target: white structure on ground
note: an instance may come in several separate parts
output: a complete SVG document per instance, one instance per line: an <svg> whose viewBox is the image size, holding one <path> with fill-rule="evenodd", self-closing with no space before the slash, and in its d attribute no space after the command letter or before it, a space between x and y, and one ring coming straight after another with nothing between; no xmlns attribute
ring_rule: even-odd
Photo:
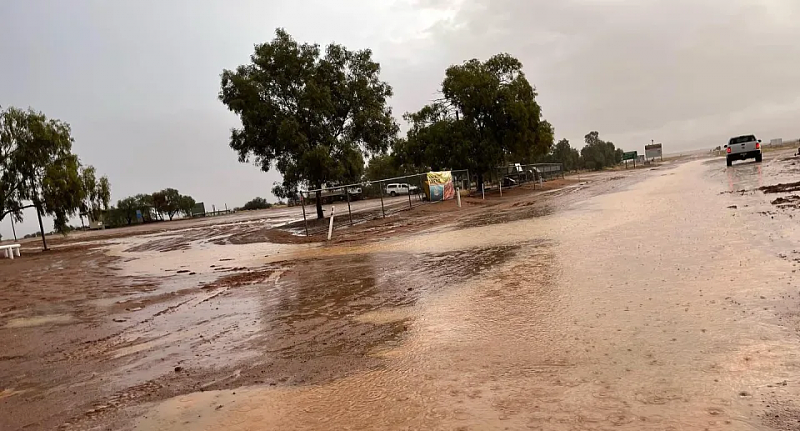
<svg viewBox="0 0 800 431"><path fill-rule="evenodd" d="M9 245L0 246L0 250L2 250L6 258L14 259L15 253L17 257L21 257L20 250L21 244L11 244Z"/></svg>

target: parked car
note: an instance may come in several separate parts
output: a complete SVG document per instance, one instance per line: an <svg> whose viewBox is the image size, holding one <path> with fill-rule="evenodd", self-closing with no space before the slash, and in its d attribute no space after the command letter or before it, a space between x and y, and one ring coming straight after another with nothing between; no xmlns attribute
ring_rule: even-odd
<svg viewBox="0 0 800 431"><path fill-rule="evenodd" d="M420 194L420 188L416 186L413 186L407 183L391 183L386 186L385 193L388 195L393 196L413 194Z"/></svg>
<svg viewBox="0 0 800 431"><path fill-rule="evenodd" d="M735 160L743 160L751 158L755 159L756 162L762 162L761 140L756 139L755 135L742 135L744 136L735 137L730 139L728 145L725 145L727 154L726 156L727 166L732 166L732 162Z"/></svg>

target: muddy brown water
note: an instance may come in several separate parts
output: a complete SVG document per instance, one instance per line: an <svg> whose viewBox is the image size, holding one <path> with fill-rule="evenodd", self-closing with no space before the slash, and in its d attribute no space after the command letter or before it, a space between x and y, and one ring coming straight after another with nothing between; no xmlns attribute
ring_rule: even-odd
<svg viewBox="0 0 800 431"><path fill-rule="evenodd" d="M763 164L691 161L671 169L591 176L589 184L556 191L546 204L509 205L504 213L475 215L475 227L465 227L463 220L417 233L350 245L285 247L263 244L181 247L152 256L144 241L117 246L118 254L137 257L118 266L142 278L184 266L197 274L171 274L160 289L176 299L149 304L143 294L144 309L131 314L130 326L90 353L117 358L106 375L119 384L112 413L77 414L72 427L156 430L366 429L713 430L800 430L800 287L796 272L800 258L799 232L792 209L773 206L770 201L785 195L761 193L758 188L793 181L784 168L792 162L767 155ZM27 388L0 388L0 402L26 396ZM220 250L236 250L231 261L220 261ZM184 293L190 285L200 293Z"/></svg>
<svg viewBox="0 0 800 431"><path fill-rule="evenodd" d="M756 210L765 204L760 196L719 194L724 190L755 189L771 182L769 166L739 165L732 169L692 162L611 193L589 198L549 214L472 228L418 235L367 247L336 250L337 257L314 262L330 266L328 281L309 275L299 277L295 291L311 304L323 301L327 314L352 316L357 324L404 325L394 336L374 339L365 356L379 360L364 368L358 366L324 382L276 387L257 386L182 395L153 405L137 423L139 429L561 429L797 429L799 347L795 326L781 322L781 308L799 306L796 264L778 255L797 238L797 231L788 218L766 223ZM376 294L370 290L411 283L422 291L414 301L390 301L361 309L358 302ZM296 325L307 325L319 314L299 315ZM492 247L511 251L500 260L493 259ZM440 269L427 272L417 270L419 264ZM407 269L386 261L408 261ZM403 257L423 253L421 260ZM747 210L731 211L732 204Z"/></svg>

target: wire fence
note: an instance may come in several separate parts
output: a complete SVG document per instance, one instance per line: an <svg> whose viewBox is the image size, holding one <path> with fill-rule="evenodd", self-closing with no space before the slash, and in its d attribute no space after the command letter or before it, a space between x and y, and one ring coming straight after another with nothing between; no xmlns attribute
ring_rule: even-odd
<svg viewBox="0 0 800 431"><path fill-rule="evenodd" d="M300 201L303 211L303 225L293 227L300 230L307 236L322 234L331 228L330 219L333 215L333 229L354 225L378 218L386 218L403 211L407 211L430 202L427 180L428 173L418 173L410 175L343 185L332 185L321 188L299 192ZM554 178L563 176L562 164L534 164L526 165L515 164L495 169L482 177L485 189L513 187L530 182L539 183ZM452 170L451 173L455 190L466 190L472 193L482 193L478 188L480 178L466 170Z"/></svg>
<svg viewBox="0 0 800 431"><path fill-rule="evenodd" d="M477 178L474 179L475 188L471 193L476 194L496 191L502 189L510 189L525 184L530 184L534 189L543 182L558 178L564 178L563 164L557 163L517 164L519 163L494 168L484 176L482 186L478 186L479 182Z"/></svg>
<svg viewBox="0 0 800 431"><path fill-rule="evenodd" d="M384 218L399 212L412 209L427 202L424 190L427 173L423 173L346 185L338 185L300 192L304 216L304 230L307 236L324 232L329 228L329 217L334 214L334 228L353 225L377 218Z"/></svg>

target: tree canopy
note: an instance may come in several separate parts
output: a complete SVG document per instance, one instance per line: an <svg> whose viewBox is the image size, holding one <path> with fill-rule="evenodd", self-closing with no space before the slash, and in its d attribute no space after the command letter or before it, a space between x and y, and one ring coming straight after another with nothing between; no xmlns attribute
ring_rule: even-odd
<svg viewBox="0 0 800 431"><path fill-rule="evenodd" d="M479 184L482 179L482 174L507 161L528 163L548 152L553 142L553 128L548 122L542 119L540 107L536 100L537 95L522 70L522 62L507 54L498 54L483 62L475 59L447 68L441 90L442 98L414 113L408 113L403 117L411 124L406 140L398 142L394 152L402 164L411 164L423 169L467 168L479 175Z"/></svg>
<svg viewBox="0 0 800 431"><path fill-rule="evenodd" d="M571 171L579 169L581 161L579 152L574 148L572 147L567 139L562 139L553 147L552 154L552 161L561 163L565 171Z"/></svg>
<svg viewBox="0 0 800 431"><path fill-rule="evenodd" d="M36 209L43 240L43 248L47 248L41 217L45 215L53 216L55 229L64 233L67 226L68 218L79 210L84 200L84 190L78 157L72 153L72 139L70 125L58 120L48 119L40 112L10 107L0 112L0 220L10 214L17 221L23 221L23 209L31 207Z"/></svg>
<svg viewBox="0 0 800 431"><path fill-rule="evenodd" d="M231 131L230 147L238 153L240 162L254 161L265 172L274 167L283 175L283 181L272 191L280 197L291 197L300 187L319 188L330 182L357 182L363 173L364 156L386 151L398 130L386 100L392 96L392 88L380 79L380 65L373 61L371 50L351 51L338 44L330 44L323 52L317 44L298 44L284 29L278 29L272 42L256 45L249 64L241 65L235 70L224 70L221 76L220 100L241 119L242 126ZM322 218L321 200L317 199L318 217Z"/></svg>
<svg viewBox="0 0 800 431"><path fill-rule="evenodd" d="M374 181L382 179L395 178L404 175L403 169L399 165L399 159L393 154L383 154L372 157L369 161L365 170L365 180L370 181Z"/></svg>
<svg viewBox="0 0 800 431"><path fill-rule="evenodd" d="M81 216L87 215L90 221L96 221L101 219L101 211L105 211L109 210L111 195L110 182L106 176L102 176L98 179L96 176L96 169L91 165L82 169L80 173L82 184L84 200L81 205Z"/></svg>
<svg viewBox="0 0 800 431"><path fill-rule="evenodd" d="M119 200L116 206L109 209L109 224L117 225L123 222L130 225L137 219L137 211L141 214L143 223L159 219L163 221L165 216L172 220L176 214L182 213L186 217L191 217L193 209L196 203L193 197L181 194L177 189L167 188L162 190L148 194L139 194Z"/></svg>
<svg viewBox="0 0 800 431"><path fill-rule="evenodd" d="M585 145L581 151L581 155L585 169L599 170L619 164L622 160L623 156L623 150L617 149L613 143L600 140L598 131L593 131L585 136Z"/></svg>
<svg viewBox="0 0 800 431"><path fill-rule="evenodd" d="M190 196L186 195L180 195L178 203L178 207L179 211L183 213L184 217L192 217L194 208L196 204L196 202L194 198Z"/></svg>
<svg viewBox="0 0 800 431"><path fill-rule="evenodd" d="M245 204L241 209L244 210L258 210L271 208L273 206L267 200L261 197L256 197Z"/></svg>

